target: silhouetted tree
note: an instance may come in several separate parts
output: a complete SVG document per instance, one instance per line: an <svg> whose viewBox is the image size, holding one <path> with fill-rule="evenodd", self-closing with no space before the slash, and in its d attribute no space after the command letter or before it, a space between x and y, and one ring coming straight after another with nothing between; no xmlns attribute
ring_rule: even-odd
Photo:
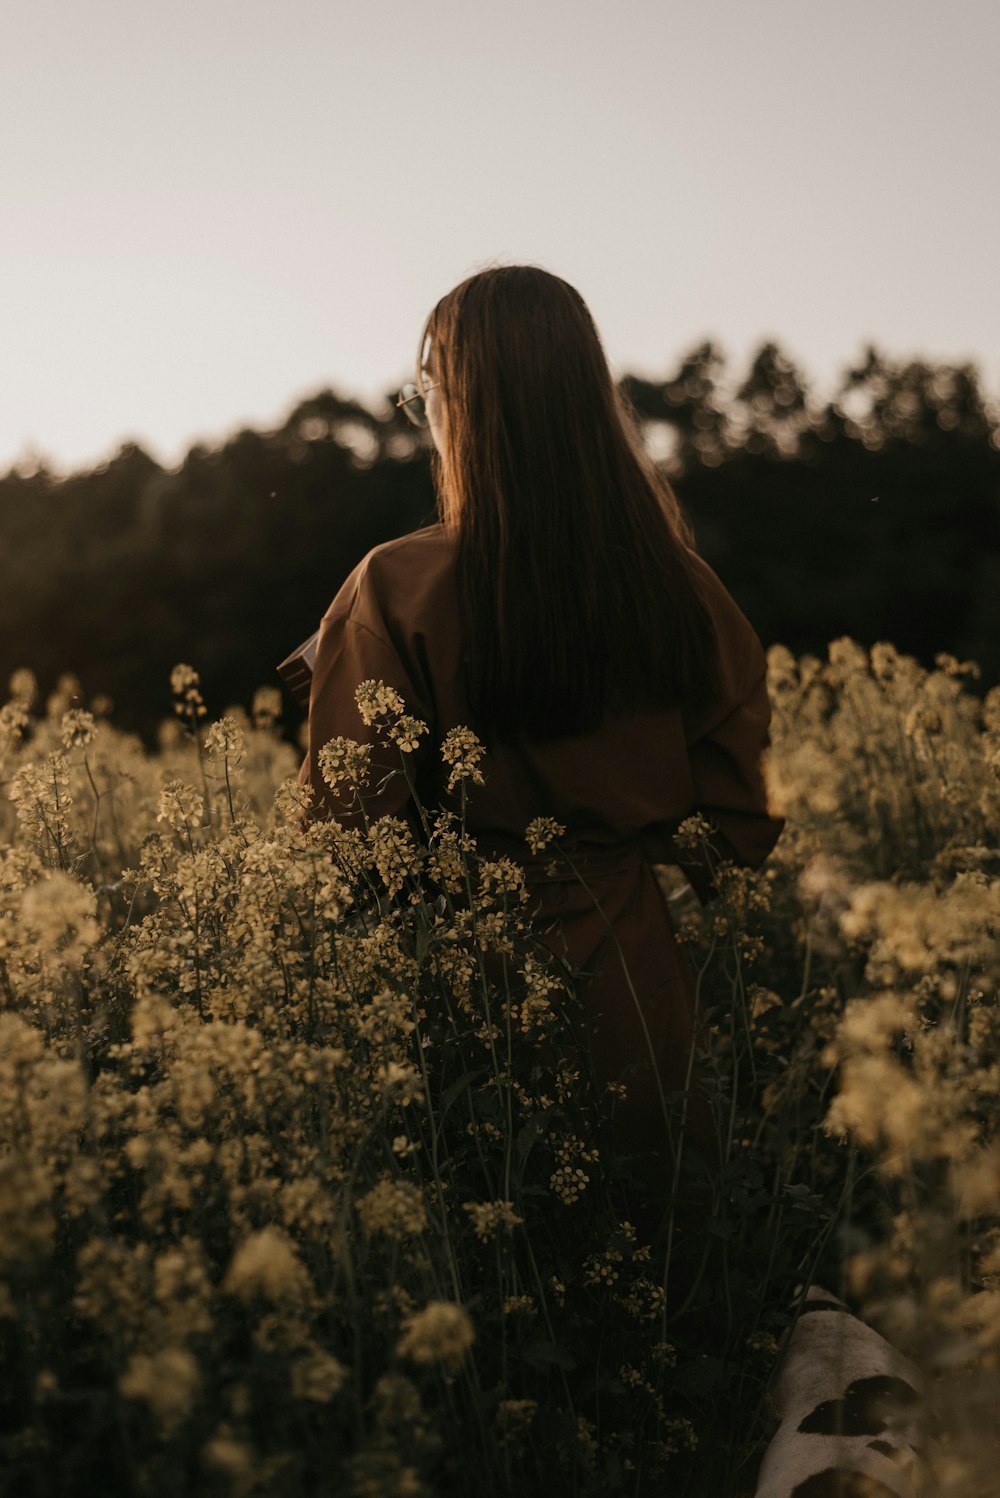
<svg viewBox="0 0 1000 1498"><path fill-rule="evenodd" d="M168 709L168 671L180 659L198 667L213 712L249 698L258 683L276 683L275 663L312 631L348 571L372 546L434 519L427 441L387 400L377 412L326 389L296 404L277 431L239 430L217 449L194 445L178 468L166 471L136 444L125 444L106 464L58 479L38 462L0 476L0 680L21 664L33 667L47 692L64 671L76 673L88 694L104 692L116 700L118 721L151 736ZM930 665L940 649L981 662L983 691L1000 672L1000 416L983 395L976 367L894 362L870 345L827 403L813 408L803 376L773 341L762 344L730 400L722 350L708 340L684 354L675 373L660 382L626 375L621 387L692 517L700 546L753 621L763 640L822 654L829 639L846 633L867 644L886 638ZM289 730L301 716L288 699Z"/></svg>

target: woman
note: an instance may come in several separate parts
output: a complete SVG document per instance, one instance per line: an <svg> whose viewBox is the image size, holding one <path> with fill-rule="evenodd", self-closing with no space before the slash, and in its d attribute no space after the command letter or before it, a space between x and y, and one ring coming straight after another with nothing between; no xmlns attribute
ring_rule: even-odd
<svg viewBox="0 0 1000 1498"><path fill-rule="evenodd" d="M536 929L573 968L591 975L580 985L598 1077L628 1088L620 1135L627 1147L663 1152L662 1095L686 1087L693 1030L694 986L650 863L679 863L704 904L714 893L710 861L673 841L679 822L698 810L713 822L715 854L756 869L775 844L784 822L769 811L761 767L770 719L765 656L756 633L712 570L694 551L693 534L669 486L652 464L613 383L598 333L580 295L562 279L530 265L486 269L461 283L435 306L421 336L416 390L400 403L431 431L440 523L373 549L348 578L322 619L310 698L308 751L299 779L311 785L319 814L344 815L319 773L318 751L334 735L376 742L355 708L354 689L364 679L384 680L432 730L413 758L424 804L444 800L439 745L449 728L467 724L487 745L482 784L470 792L467 823L483 854L508 854L526 866ZM538 816L550 816L567 829L561 843L576 871L547 875L553 854L529 855L523 831ZM405 814L406 785L398 775L372 801L370 815ZM695 1093L688 1112L688 1128L707 1139L711 1133L704 1101Z"/></svg>

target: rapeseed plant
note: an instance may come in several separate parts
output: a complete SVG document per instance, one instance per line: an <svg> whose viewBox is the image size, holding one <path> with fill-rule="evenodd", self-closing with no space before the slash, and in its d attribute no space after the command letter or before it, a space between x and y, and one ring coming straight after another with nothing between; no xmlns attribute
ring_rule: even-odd
<svg viewBox="0 0 1000 1498"><path fill-rule="evenodd" d="M524 872L512 858L480 858L463 813L481 778L482 745L463 727L442 744L452 805L349 825L310 821L295 748L282 740L274 688L210 724L195 669L175 667L174 710L151 754L65 677L42 709L31 673L17 672L0 719L0 1453L10 1491L316 1495L749 1492L768 1429L767 1385L801 1285L822 1277L932 1374L940 1428L933 1491L965 1498L990 1492L1000 1371L1000 1021L997 1010L1000 841L1000 687L976 701L962 686L977 668L943 655L929 673L890 647L833 642L827 663L772 649L770 792L789 825L763 871L718 867L719 898L702 909L675 868L661 876L697 984L700 1028L697 1069L718 1126L715 1157L676 1129L671 1187L654 1190L618 1146L612 1115L628 1084L599 1090L580 1044L575 980L532 935ZM359 708L403 773L426 728L382 682L360 684ZM364 811L372 769L368 747L334 739L320 754L326 783ZM541 814L525 831L526 853L563 858L565 828ZM712 857L710 820L696 813L677 836Z"/></svg>

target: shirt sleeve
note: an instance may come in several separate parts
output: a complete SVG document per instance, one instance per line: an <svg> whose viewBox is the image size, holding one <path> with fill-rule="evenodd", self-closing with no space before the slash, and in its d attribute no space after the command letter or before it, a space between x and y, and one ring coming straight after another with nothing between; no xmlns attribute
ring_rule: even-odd
<svg viewBox="0 0 1000 1498"><path fill-rule="evenodd" d="M712 823L711 858L702 846L692 850L680 848L673 837L683 816L657 826L646 853L658 861L675 864L683 870L703 906L718 894L712 872L719 859L727 859L739 866L758 869L777 842L786 821L770 809L763 771L763 754L770 746L771 706L767 688L767 660L758 637L751 632L743 668L739 674L740 691L723 718L687 746L694 800L684 817L700 812Z"/></svg>
<svg viewBox="0 0 1000 1498"><path fill-rule="evenodd" d="M395 646L378 628L370 607L366 607L367 623L335 601L321 622L310 694L307 752L299 773L299 782L313 788L313 818L333 817L346 826L358 826L386 815L403 815L415 821L401 750L373 725L363 723L355 698L355 690L362 681L377 680L396 691L403 699L405 713L427 722L429 733L421 736L417 749L406 757L413 778L426 755L434 727L428 716L428 708ZM364 794L363 815L349 786L333 790L324 780L319 767L319 751L335 737L345 737L371 746L369 785Z"/></svg>

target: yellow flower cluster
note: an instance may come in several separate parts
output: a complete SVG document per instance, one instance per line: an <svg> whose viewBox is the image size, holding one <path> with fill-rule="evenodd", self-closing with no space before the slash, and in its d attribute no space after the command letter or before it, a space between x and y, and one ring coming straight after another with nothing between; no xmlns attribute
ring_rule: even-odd
<svg viewBox="0 0 1000 1498"><path fill-rule="evenodd" d="M320 748L318 759L319 767L324 780L333 790L344 782L356 788L366 786L370 771L371 745L359 743L341 736L333 738Z"/></svg>
<svg viewBox="0 0 1000 1498"><path fill-rule="evenodd" d="M171 671L171 689L175 697L174 710L178 716L187 718L192 724L208 715L200 689L200 674L188 664L179 664Z"/></svg>
<svg viewBox="0 0 1000 1498"><path fill-rule="evenodd" d="M470 1318L462 1306L448 1301L432 1301L409 1319L397 1347L399 1354L419 1364L442 1364L448 1367L456 1367L462 1362L475 1340L475 1332Z"/></svg>
<svg viewBox="0 0 1000 1498"><path fill-rule="evenodd" d="M509 1201L494 1201L492 1202L465 1202L462 1207L470 1216L476 1236L483 1242L487 1242L502 1229L512 1231L514 1227L524 1222L524 1218L514 1211L513 1203Z"/></svg>
<svg viewBox="0 0 1000 1498"><path fill-rule="evenodd" d="M379 1233L398 1240L423 1232L429 1224L422 1191L415 1183L386 1176L354 1204L366 1235L370 1237Z"/></svg>
<svg viewBox="0 0 1000 1498"><path fill-rule="evenodd" d="M565 836L566 828L555 819L549 816L540 816L530 821L525 830L525 839L532 854L537 854L543 851L559 838Z"/></svg>
<svg viewBox="0 0 1000 1498"><path fill-rule="evenodd" d="M448 791L452 792L459 783L469 782L483 784L483 776L478 766L485 753L485 748L475 734L467 727L459 726L448 731L443 740L441 748L442 758L451 768L447 784Z"/></svg>
<svg viewBox="0 0 1000 1498"><path fill-rule="evenodd" d="M355 700L363 723L367 726L371 726L380 718L399 718L403 715L405 705L398 692L381 681L367 680L358 684L355 690Z"/></svg>

